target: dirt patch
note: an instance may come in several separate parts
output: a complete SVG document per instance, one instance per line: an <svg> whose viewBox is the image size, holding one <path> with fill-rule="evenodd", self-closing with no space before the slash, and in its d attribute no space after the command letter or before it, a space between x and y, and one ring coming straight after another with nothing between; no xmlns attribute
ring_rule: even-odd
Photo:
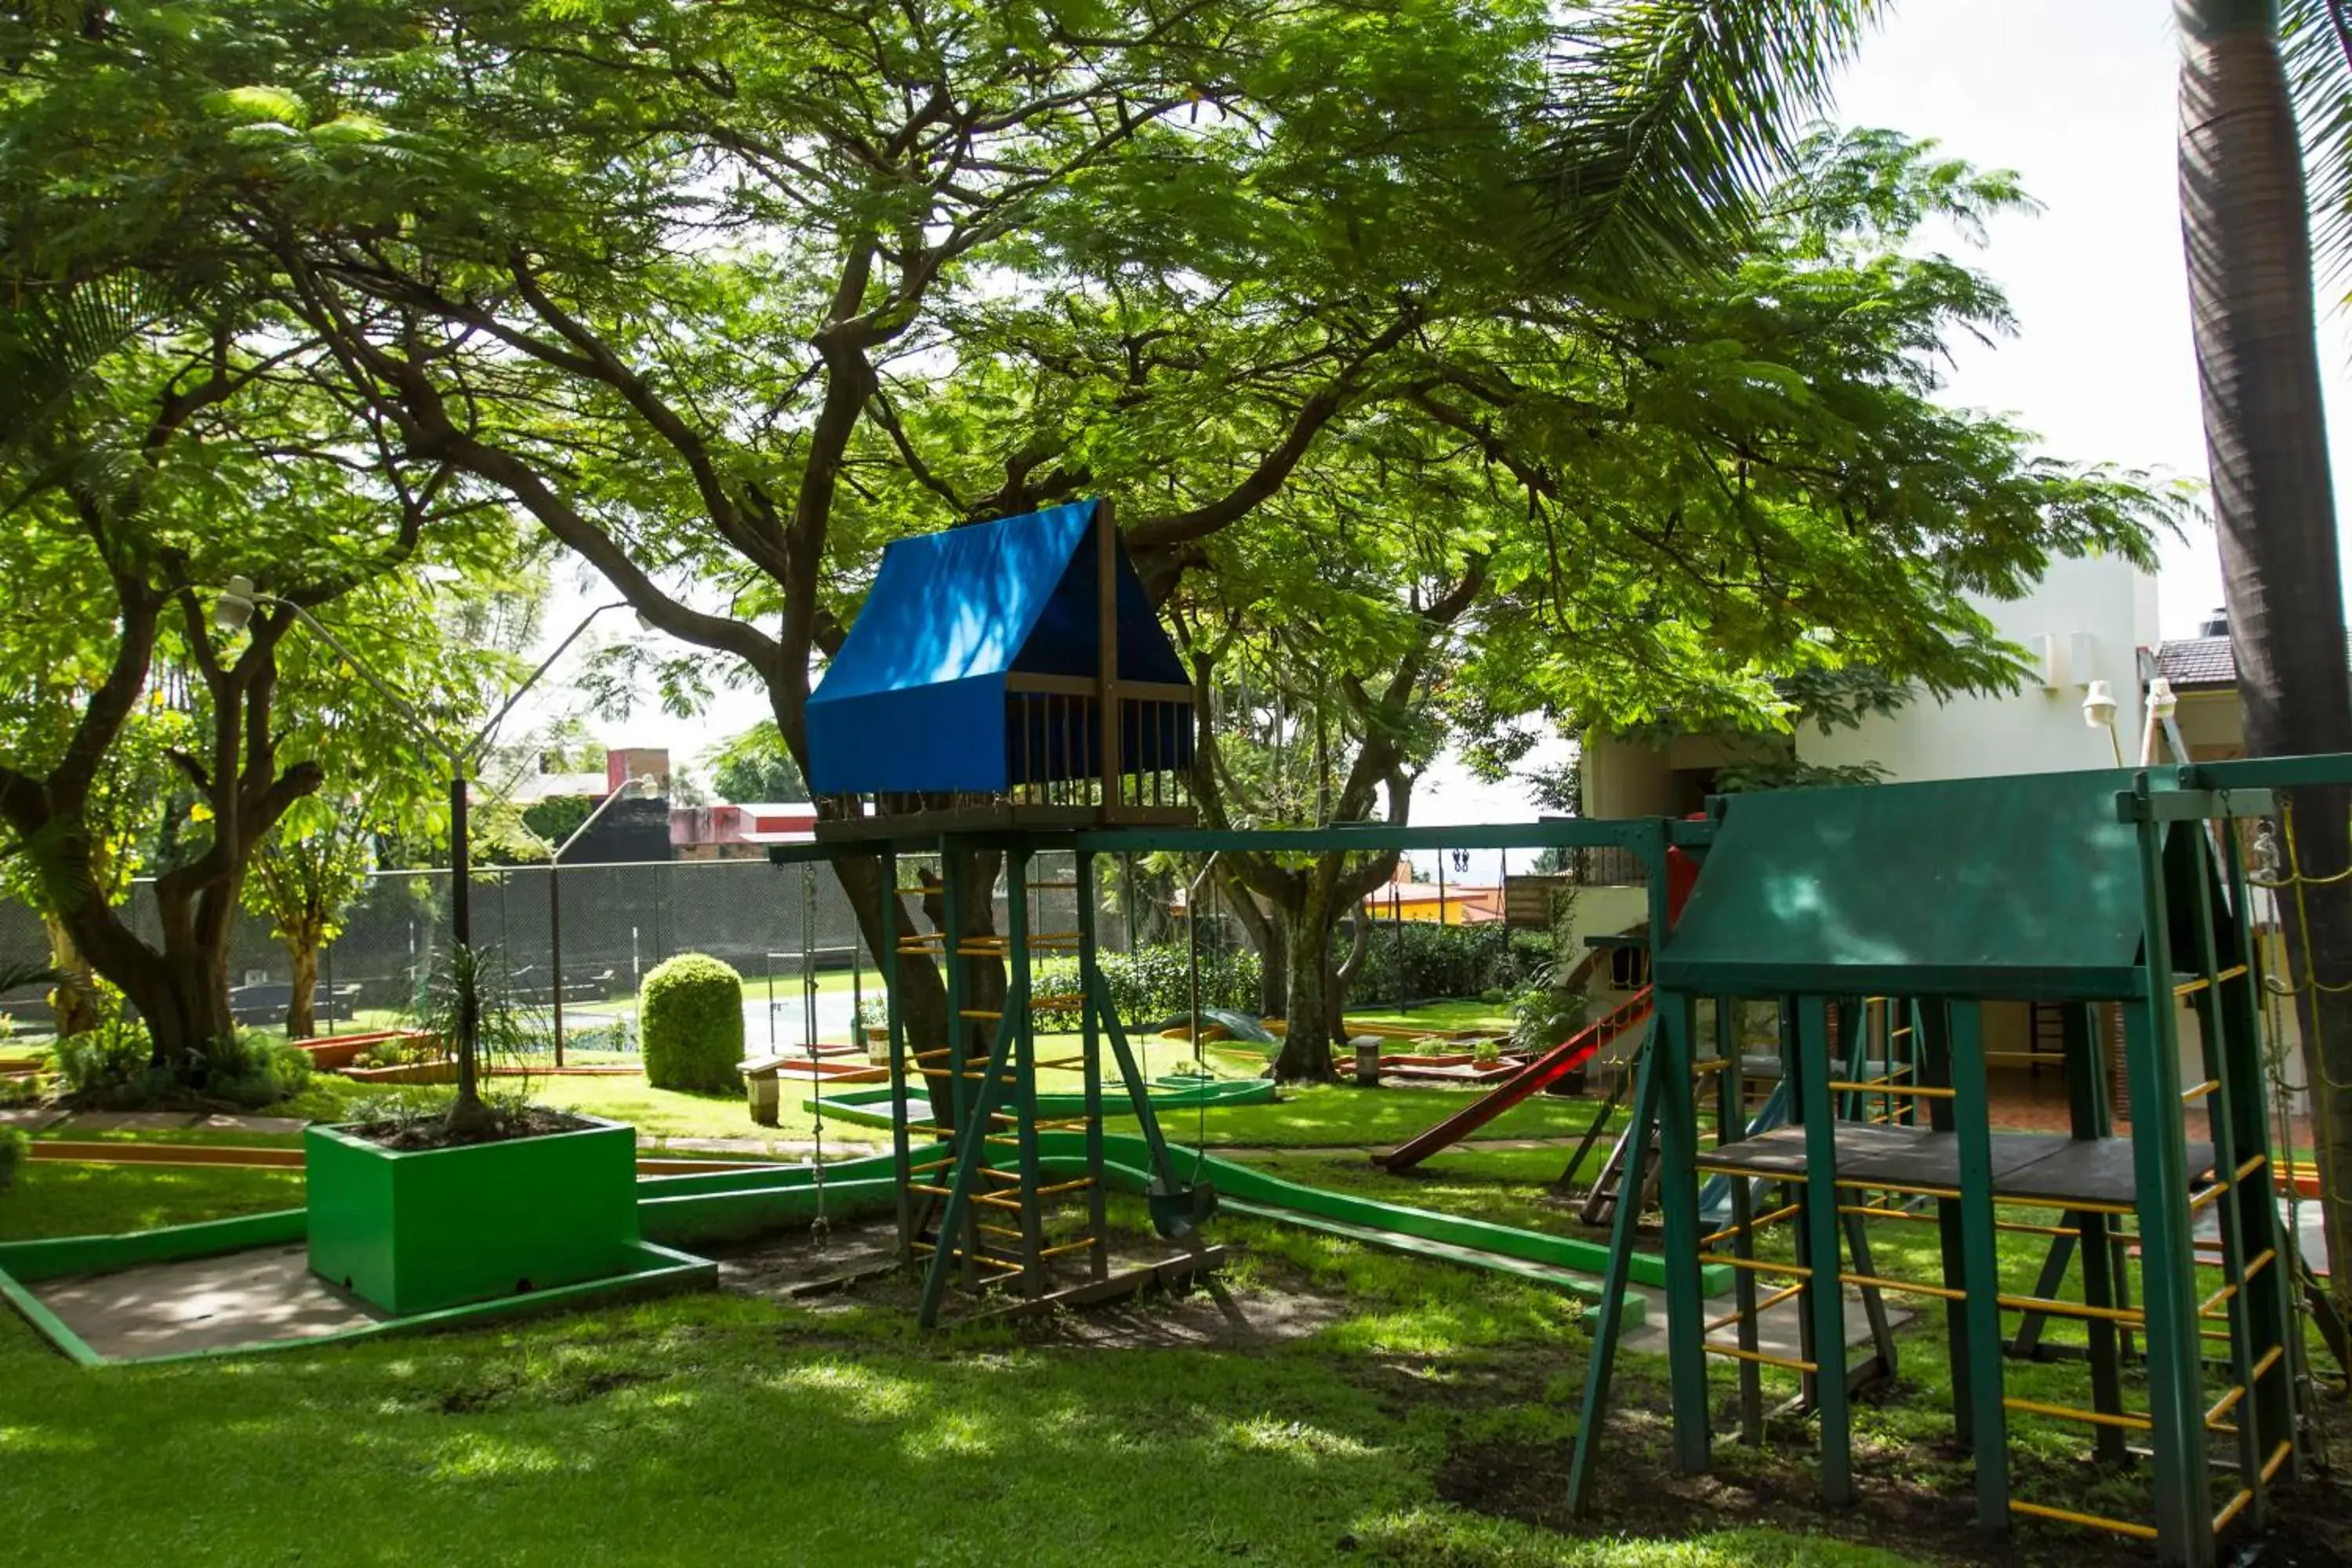
<svg viewBox="0 0 2352 1568"><path fill-rule="evenodd" d="M701 1254L719 1261L720 1288L771 1298L801 1298L813 1289L824 1289L843 1278L892 1263L898 1254L896 1223L884 1221L834 1226L825 1229L796 1228L741 1243L701 1247Z"/></svg>
<svg viewBox="0 0 2352 1568"><path fill-rule="evenodd" d="M494 1121L478 1130L453 1131L441 1113L398 1120L356 1123L348 1129L352 1135L391 1151L414 1151L446 1148L509 1141L583 1130L595 1124L579 1116L538 1106L501 1110Z"/></svg>
<svg viewBox="0 0 2352 1568"><path fill-rule="evenodd" d="M1243 1283L1219 1277L1176 1293L1157 1290L1009 1323L1014 1331L1034 1344L1087 1349L1261 1346L1308 1336L1354 1310L1343 1295L1316 1289L1306 1273L1273 1258L1253 1258ZM720 1264L720 1288L792 1301L818 1311L872 1307L913 1314L920 1303L920 1275L893 1267L898 1252L895 1225L886 1221L835 1226L820 1235L801 1229L710 1252ZM1113 1229L1109 1247L1112 1272L1146 1266L1170 1257L1172 1248L1153 1235ZM1001 1289L976 1298L952 1290L941 1318L946 1325L979 1318L1018 1300ZM1074 1255L1057 1278L1057 1284L1079 1284L1087 1276Z"/></svg>
<svg viewBox="0 0 2352 1568"><path fill-rule="evenodd" d="M1597 1480L1596 1509L1587 1517L1570 1517L1566 1509L1570 1449L1476 1443L1453 1443L1435 1478L1439 1497L1458 1506L1585 1537L1671 1539L1758 1525L1898 1549L1910 1557L1974 1568L2124 1568L2154 1561L2148 1546L2088 1531L2026 1526L2005 1537L1976 1529L1973 1494L1903 1480L1856 1455L1856 1501L1851 1508L1827 1508L1815 1494L1811 1429L1801 1423L1774 1433L1766 1456L1725 1452L1718 1434L1718 1468L1706 1475L1685 1475L1660 1460L1671 1433L1664 1413L1642 1408L1612 1416L1612 1439ZM2317 1476L2284 1496L2273 1528L2260 1541L2234 1537L2231 1545L2250 1551L2240 1561L2293 1568L2348 1568L2352 1558L2352 1490L2332 1477ZM1967 1456L1954 1447L1935 1457L1964 1467Z"/></svg>

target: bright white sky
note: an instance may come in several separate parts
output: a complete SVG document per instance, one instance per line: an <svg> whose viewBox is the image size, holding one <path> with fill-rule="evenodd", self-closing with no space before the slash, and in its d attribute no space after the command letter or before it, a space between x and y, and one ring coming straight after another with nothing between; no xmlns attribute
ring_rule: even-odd
<svg viewBox="0 0 2352 1568"><path fill-rule="evenodd" d="M2006 413L2042 437L2053 455L2200 478L2206 473L2178 224L2175 153L2178 48L2168 4L2145 0L1908 0L1844 80L1835 115L1841 121L1935 138L1950 153L1981 165L2014 169L2046 211L1999 222L1979 262L2006 287L2020 321L2020 336L1990 349L1963 348L1948 394L1952 402ZM2164 549L2160 612L2166 636L2188 635L2221 597L2210 531L2201 527ZM593 723L607 742L667 745L681 762L763 714L758 700L734 695L698 720L678 721L646 709L627 723ZM1440 766L1417 791L1412 819L1432 824L1526 819L1534 812L1517 788L1479 786L1453 766ZM2322 318L2321 347L2333 451L2352 450L2352 319L2333 307ZM1479 856L1472 879L1492 876L1492 857ZM568 598L551 621L561 632L572 612Z"/></svg>

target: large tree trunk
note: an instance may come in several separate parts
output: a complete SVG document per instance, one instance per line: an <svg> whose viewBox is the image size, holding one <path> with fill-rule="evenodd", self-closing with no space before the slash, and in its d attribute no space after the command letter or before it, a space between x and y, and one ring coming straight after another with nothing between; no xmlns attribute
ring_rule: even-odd
<svg viewBox="0 0 2352 1568"><path fill-rule="evenodd" d="M89 963L76 942L70 930L54 914L44 913L41 917L50 952L50 965L58 976L50 994L54 1031L59 1038L94 1030L100 1024L96 983Z"/></svg>
<svg viewBox="0 0 2352 1568"><path fill-rule="evenodd" d="M1261 963L1258 1010L1261 1018L1286 1017L1287 1009L1287 941L1284 925L1266 912L1241 873L1229 869L1225 876L1227 900Z"/></svg>
<svg viewBox="0 0 2352 1568"><path fill-rule="evenodd" d="M2183 227L2216 520L2249 753L2256 756L2352 751L2352 679L2347 679L2340 574L2317 361L2308 211L2289 90L2280 62L2271 7L2243 0L2183 0L2180 169ZM2336 1200L2352 1187L2352 998L2307 984L2298 1008L2307 1061L2335 1289L2352 1300L2352 1204ZM2280 899L2295 979L2341 986L2352 982L2352 885L2337 883ZM2290 802L2302 868L2333 874L2352 859L2344 789L2296 790Z"/></svg>
<svg viewBox="0 0 2352 1568"><path fill-rule="evenodd" d="M291 976L291 989L286 1018L286 1033L290 1040L309 1039L317 1034L314 1002L320 966L320 944L315 930L306 925L287 942Z"/></svg>
<svg viewBox="0 0 2352 1568"><path fill-rule="evenodd" d="M1295 906L1278 910L1289 959L1285 1010L1286 1021L1283 1045L1274 1066L1277 1081L1331 1081L1334 1078L1332 1054L1340 1044L1337 1024L1342 996L1335 991L1336 977L1329 955L1336 923L1328 877L1310 873L1304 894Z"/></svg>

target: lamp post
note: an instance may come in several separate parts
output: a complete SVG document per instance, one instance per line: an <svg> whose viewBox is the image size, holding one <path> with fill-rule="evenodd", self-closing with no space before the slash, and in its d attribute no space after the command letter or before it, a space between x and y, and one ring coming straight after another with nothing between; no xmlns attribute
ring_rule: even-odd
<svg viewBox="0 0 2352 1568"><path fill-rule="evenodd" d="M419 737L448 763L451 852L451 921L453 943L470 950L468 779L470 766L511 710L597 617L610 610L625 607L625 601L612 601L591 609L464 745L453 746L442 740L412 702L398 692L301 605L257 589L250 577L238 574L216 593L214 619L224 633L244 629L259 605L274 605L290 613L341 657L416 729ZM470 992L459 998L457 1056L459 1060L458 1099L461 1104L478 1099L474 1000Z"/></svg>
<svg viewBox="0 0 2352 1568"><path fill-rule="evenodd" d="M656 787L656 782L651 774L638 774L628 779L606 795L560 846L550 845L549 889L549 924L551 956L551 1000L555 1066L560 1068L564 1065L563 1005L561 958L561 909L559 875L563 856L588 833L606 810L625 797L643 798Z"/></svg>
<svg viewBox="0 0 2352 1568"><path fill-rule="evenodd" d="M2086 727L2105 731L2109 737L2116 765L2120 767L2126 764L2116 727L2117 703L2109 682L2102 679L2088 681L2082 709Z"/></svg>

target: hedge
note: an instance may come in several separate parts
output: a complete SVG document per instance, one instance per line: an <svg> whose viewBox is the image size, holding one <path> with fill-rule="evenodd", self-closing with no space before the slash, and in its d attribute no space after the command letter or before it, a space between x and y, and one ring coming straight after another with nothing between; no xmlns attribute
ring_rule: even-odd
<svg viewBox="0 0 2352 1568"><path fill-rule="evenodd" d="M660 1089L718 1092L741 1089L739 1064L743 1056L745 1034L740 975L729 963L705 954L688 953L670 958L646 973L640 993L639 1021L642 1054L647 1083Z"/></svg>
<svg viewBox="0 0 2352 1568"><path fill-rule="evenodd" d="M1551 963L1556 945L1549 931L1511 931L1498 922L1456 926L1409 921L1402 922L1378 921L1370 931L1363 963L1348 993L1349 1006L1370 1008L1407 1001L1477 997L1490 992L1509 992L1544 978ZM1333 943L1334 961L1343 961L1352 946L1352 933L1343 927Z"/></svg>
<svg viewBox="0 0 2352 1568"><path fill-rule="evenodd" d="M1131 953L1100 952L1097 961L1117 1014L1125 1026L1142 1029L1190 1013L1192 1002L1189 948L1181 942L1141 945ZM1202 952L1200 1005L1255 1014L1261 1003L1261 960L1254 951L1209 950ZM1055 958L1034 965L1032 977L1032 1014L1038 1027L1075 1028L1082 1022L1078 967L1075 958Z"/></svg>

